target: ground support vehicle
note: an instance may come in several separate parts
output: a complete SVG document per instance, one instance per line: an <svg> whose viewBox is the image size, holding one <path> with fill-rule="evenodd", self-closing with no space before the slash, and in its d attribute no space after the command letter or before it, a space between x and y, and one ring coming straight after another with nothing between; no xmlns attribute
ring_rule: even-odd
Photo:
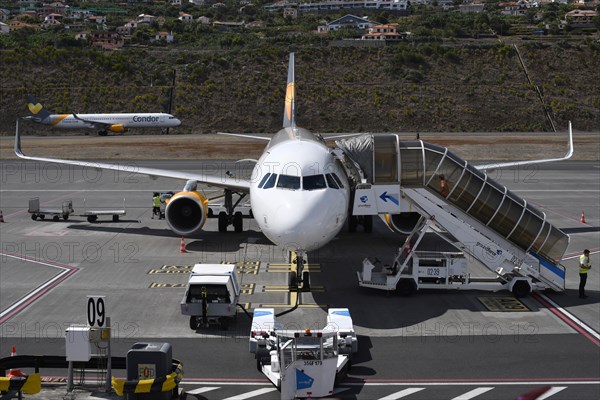
<svg viewBox="0 0 600 400"><path fill-rule="evenodd" d="M257 368L281 391L281 399L310 398L326 397L334 394L334 385L345 377L351 365L351 356L358 351L358 344L348 308L333 308L328 310L327 326L321 330L285 330L277 320L273 308L257 308L254 313L249 344L250 352L256 354Z"/></svg>
<svg viewBox="0 0 600 400"><path fill-rule="evenodd" d="M206 328L212 325L218 325L220 329L226 330L231 319L235 318L237 314L237 306L240 294L240 287L234 265L230 264L195 264L190 275L186 290L180 305L182 315L190 315L190 329L195 330L202 328Z"/></svg>

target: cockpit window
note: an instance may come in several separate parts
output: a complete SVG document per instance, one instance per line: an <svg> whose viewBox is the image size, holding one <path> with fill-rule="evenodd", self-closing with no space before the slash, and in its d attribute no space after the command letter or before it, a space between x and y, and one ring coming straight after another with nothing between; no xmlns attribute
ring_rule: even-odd
<svg viewBox="0 0 600 400"><path fill-rule="evenodd" d="M280 176L277 183L277 187L280 188L295 190L300 189L300 177L296 176L284 175L280 175Z"/></svg>
<svg viewBox="0 0 600 400"><path fill-rule="evenodd" d="M344 188L344 186L341 180L337 175L338 174L333 173L331 174L337 183L340 188Z"/></svg>
<svg viewBox="0 0 600 400"><path fill-rule="evenodd" d="M265 183L267 180L271 175L271 173L267 173L261 180L258 186L258 188L262 188Z"/></svg>
<svg viewBox="0 0 600 400"><path fill-rule="evenodd" d="M277 178L277 174L271 174L267 181L266 182L263 187L263 189L267 189L272 188L276 185L275 184Z"/></svg>
<svg viewBox="0 0 600 400"><path fill-rule="evenodd" d="M311 176L307 176L303 177L303 185L302 185L304 190L315 190L324 189L327 187L325 181L325 179L323 175L309 175Z"/></svg>
<svg viewBox="0 0 600 400"><path fill-rule="evenodd" d="M339 186L331 174L327 173L329 174L326 174L327 183L329 187L335 189L339 189Z"/></svg>

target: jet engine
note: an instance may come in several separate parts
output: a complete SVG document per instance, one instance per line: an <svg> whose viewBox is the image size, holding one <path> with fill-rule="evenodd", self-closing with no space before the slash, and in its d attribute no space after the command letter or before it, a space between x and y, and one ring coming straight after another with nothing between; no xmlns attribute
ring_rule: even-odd
<svg viewBox="0 0 600 400"><path fill-rule="evenodd" d="M171 230L178 235L183 236L195 233L201 229L205 223L207 218L208 210L207 204L208 200L196 191L183 191L175 194L167 201L167 205L165 211L165 218Z"/></svg>
<svg viewBox="0 0 600 400"><path fill-rule="evenodd" d="M123 133L127 130L124 126L123 124L114 124L110 126L110 131L116 133Z"/></svg>
<svg viewBox="0 0 600 400"><path fill-rule="evenodd" d="M403 234L410 234L418 222L421 216L418 212L405 212L398 214L385 214L384 219L389 228L394 231Z"/></svg>

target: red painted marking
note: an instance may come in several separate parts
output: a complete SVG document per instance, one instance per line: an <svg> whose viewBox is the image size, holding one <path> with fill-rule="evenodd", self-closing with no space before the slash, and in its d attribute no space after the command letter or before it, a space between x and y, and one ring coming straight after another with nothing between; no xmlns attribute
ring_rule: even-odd
<svg viewBox="0 0 600 400"><path fill-rule="evenodd" d="M554 307L534 292L533 296L537 301L557 316L578 332L586 337L590 341L597 346L600 347L600 341L599 341L591 335L584 329L573 321L559 310Z"/></svg>
<svg viewBox="0 0 600 400"><path fill-rule="evenodd" d="M547 210L563 217L576 221L580 224L580 217L575 217L563 213L546 206L545 206L540 203L534 202L532 200L531 204L535 205L540 208L543 209ZM585 223L585 225L590 225L586 223Z"/></svg>
<svg viewBox="0 0 600 400"><path fill-rule="evenodd" d="M508 383L531 382L582 382L588 381L593 382L600 382L600 378L596 377L590 378L500 378L502 379L494 378L487 379L485 378L461 379L457 378L439 379L375 379L349 378L346 380L351 382L378 383L435 383L439 382L444 383L473 383L488 382L492 383L496 382L500 383L504 382Z"/></svg>

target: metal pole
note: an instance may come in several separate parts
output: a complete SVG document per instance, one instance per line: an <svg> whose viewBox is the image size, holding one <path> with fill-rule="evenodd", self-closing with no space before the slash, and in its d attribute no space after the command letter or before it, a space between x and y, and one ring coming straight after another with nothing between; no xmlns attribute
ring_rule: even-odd
<svg viewBox="0 0 600 400"><path fill-rule="evenodd" d="M68 366L67 388L67 392L71 392L73 389L73 361L69 361Z"/></svg>
<svg viewBox="0 0 600 400"><path fill-rule="evenodd" d="M108 330L107 356L107 368L105 388L105 392L110 392L112 388L112 366L111 345L111 341L112 333L111 322L110 317L106 317L106 326Z"/></svg>

